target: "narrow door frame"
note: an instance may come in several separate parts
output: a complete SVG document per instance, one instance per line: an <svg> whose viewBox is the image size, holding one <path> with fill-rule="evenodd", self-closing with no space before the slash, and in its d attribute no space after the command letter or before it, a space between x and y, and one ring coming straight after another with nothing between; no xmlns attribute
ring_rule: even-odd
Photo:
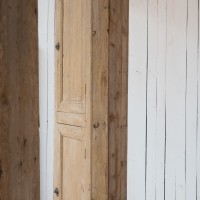
<svg viewBox="0 0 200 200"><path fill-rule="evenodd" d="M38 14L39 34L38 32L39 40L39 89L40 111L40 200L53 200L53 178L54 142L54 73L55 69L54 58L54 24L55 0L38 0Z"/></svg>

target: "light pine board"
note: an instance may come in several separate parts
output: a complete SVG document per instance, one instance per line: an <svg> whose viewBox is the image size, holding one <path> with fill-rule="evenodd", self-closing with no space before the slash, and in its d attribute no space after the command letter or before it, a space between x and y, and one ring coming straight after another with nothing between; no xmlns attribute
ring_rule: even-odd
<svg viewBox="0 0 200 200"><path fill-rule="evenodd" d="M128 144L128 199L149 200L159 199L172 200L200 200L200 166L199 111L199 79L200 75L199 68L199 4L198 0L131 0L129 11L129 94Z"/></svg>
<svg viewBox="0 0 200 200"><path fill-rule="evenodd" d="M128 52L128 11L129 1L111 0L106 0L102 1L96 0L63 0L56 2L55 14L56 18L55 29L56 33L55 46L60 47L55 50L56 66L55 95L56 99L55 122L55 134L54 187L59 189L60 195L53 194L55 200L81 199L106 200L127 199L127 94ZM76 168L77 173L74 173Z"/></svg>
<svg viewBox="0 0 200 200"><path fill-rule="evenodd" d="M55 24L56 35L55 42L55 47L57 46L55 53L56 68L55 85L55 122L54 149L55 153L54 166L54 188L58 188L59 195L54 194L54 199L57 200L90 199L91 193L91 127L91 55L91 0L63 0L56 2L56 6L55 15L56 19Z"/></svg>

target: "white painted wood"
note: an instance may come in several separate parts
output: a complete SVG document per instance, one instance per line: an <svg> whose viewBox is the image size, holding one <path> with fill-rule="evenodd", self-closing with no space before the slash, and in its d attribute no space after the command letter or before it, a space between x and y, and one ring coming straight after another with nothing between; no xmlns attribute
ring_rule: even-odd
<svg viewBox="0 0 200 200"><path fill-rule="evenodd" d="M186 82L186 26L187 4L187 0L167 0L167 43L166 78L166 128L167 132L166 163L166 200L176 199L179 200L185 199L185 104Z"/></svg>
<svg viewBox="0 0 200 200"><path fill-rule="evenodd" d="M165 192L164 184L165 174L165 120L165 114L166 94L165 90L166 84L165 78L166 60L166 27L166 1L160 0L158 0L158 8L157 12L158 20L157 18L158 24L158 30L157 51L157 104L157 123L156 144L156 182L156 199L162 200L164 198Z"/></svg>
<svg viewBox="0 0 200 200"><path fill-rule="evenodd" d="M47 190L46 184L47 176L46 172L47 164L47 148L46 150L47 142L47 138L48 126L47 122L48 118L47 105L47 24L46 24L48 16L48 10L46 9L47 5L47 1L40 0L39 2L38 0L38 13L39 21L38 19L39 31L38 35L39 37L39 92L40 122L40 196L41 200L46 200Z"/></svg>
<svg viewBox="0 0 200 200"><path fill-rule="evenodd" d="M54 54L55 46L54 37L55 33L54 26L55 16L54 18L55 8L55 0L49 0L48 9L48 127L47 148L47 200L53 200L53 176L54 156L54 114L55 116L54 109L54 90L55 92L54 85L54 77L55 67Z"/></svg>
<svg viewBox="0 0 200 200"><path fill-rule="evenodd" d="M200 92L199 79L200 75L199 64L199 26L199 4L198 0L147 0L143 1L135 0L130 0L129 39L129 109L128 129L129 131L128 160L128 200L137 200L152 200L156 199L163 200L191 200L200 199L200 106L199 96Z"/></svg>
<svg viewBox="0 0 200 200"><path fill-rule="evenodd" d="M146 152L146 195L145 199L149 200L154 199L155 199L156 195L156 146L157 124L157 49L158 29L157 27L158 23L157 19L158 21L157 14L158 16L157 0L149 0L148 3L148 42L147 57L148 61L147 66L147 118L147 128L146 139L147 141Z"/></svg>
<svg viewBox="0 0 200 200"><path fill-rule="evenodd" d="M39 68L40 94L39 92L40 98L40 200L53 200L53 150L54 152L53 146L54 124L54 62L54 20L55 0L38 0L38 8L39 30Z"/></svg>
<svg viewBox="0 0 200 200"><path fill-rule="evenodd" d="M198 11L197 0L189 0L188 3L188 11L187 34L187 76L186 99L186 199L196 200L196 171L197 173L196 166L196 139L197 109L197 77L198 73L197 72L198 44Z"/></svg>
<svg viewBox="0 0 200 200"><path fill-rule="evenodd" d="M197 163L197 167L196 174L197 172L196 185L196 196L197 200L200 200L200 84L199 80L200 74L200 3L198 0L198 50L198 58L197 63L198 61L197 70L197 104L198 102L197 111L197 124L196 141L196 151L197 149L196 155Z"/></svg>
<svg viewBox="0 0 200 200"><path fill-rule="evenodd" d="M131 145L129 145L128 164L128 171L132 174L128 177L128 181L132 185L128 184L128 198L131 199L145 200L145 162L146 162L145 158L146 150L145 151L146 143L146 92L147 58L147 0L131 0L130 3L130 17L131 21L130 26L130 43L129 66L131 66L129 69L129 114L131 113L131 116L129 115L129 141L131 141Z"/></svg>

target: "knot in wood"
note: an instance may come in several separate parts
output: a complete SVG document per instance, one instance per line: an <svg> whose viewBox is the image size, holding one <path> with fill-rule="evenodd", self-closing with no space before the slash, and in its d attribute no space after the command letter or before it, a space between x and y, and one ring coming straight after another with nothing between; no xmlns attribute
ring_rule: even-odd
<svg viewBox="0 0 200 200"><path fill-rule="evenodd" d="M98 128L100 124L98 123L100 122L95 122L97 123L94 123L93 127L96 128Z"/></svg>
<svg viewBox="0 0 200 200"><path fill-rule="evenodd" d="M58 42L55 47L59 52L60 47L60 43Z"/></svg>

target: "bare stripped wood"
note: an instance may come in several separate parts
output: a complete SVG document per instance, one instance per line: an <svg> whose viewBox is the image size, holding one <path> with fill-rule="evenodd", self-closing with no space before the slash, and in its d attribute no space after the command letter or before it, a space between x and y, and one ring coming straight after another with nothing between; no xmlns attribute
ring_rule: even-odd
<svg viewBox="0 0 200 200"><path fill-rule="evenodd" d="M108 50L109 28L109 1L105 0L101 1L95 0L92 3L92 106L93 110L92 111L92 142L91 140L92 146L92 194L91 199L95 200L100 199L104 200L108 199L108 135Z"/></svg>
<svg viewBox="0 0 200 200"><path fill-rule="evenodd" d="M115 2L107 0L101 1L81 0L63 0L56 3L56 101L56 106L55 155L55 177L54 185L59 191L59 196L54 195L54 199L66 200L81 199L86 200L91 199L95 200L120 199L126 199L127 175L127 101L128 29L128 0Z"/></svg>
<svg viewBox="0 0 200 200"><path fill-rule="evenodd" d="M55 123L55 165L54 184L55 190L54 195L54 199L67 200L80 199L85 200L90 199L91 193L91 158L90 154L91 130L91 65L91 11L91 0L62 0L56 2L56 42L55 46L56 52L56 105L55 114L56 118Z"/></svg>
<svg viewBox="0 0 200 200"><path fill-rule="evenodd" d="M39 117L38 78L38 55L37 12L37 0L23 1L16 0L10 1L6 1L2 0L0 3L0 200L39 200L39 190L40 186L39 181L39 130L38 123Z"/></svg>
<svg viewBox="0 0 200 200"><path fill-rule="evenodd" d="M74 126L81 126L85 127L86 123L85 115L83 114L66 113L62 112L58 112L57 115L57 122L62 124L66 124Z"/></svg>
<svg viewBox="0 0 200 200"><path fill-rule="evenodd" d="M82 140L83 135L82 130L82 128L80 127L76 127L68 125L58 124L58 129L62 136L70 138L73 138L78 140Z"/></svg>
<svg viewBox="0 0 200 200"><path fill-rule="evenodd" d="M127 82L128 76L127 72L128 64L128 9L129 1L127 0L123 1L119 0L110 0L109 14L110 18L109 23L109 199L126 199L127 189L127 123Z"/></svg>
<svg viewBox="0 0 200 200"><path fill-rule="evenodd" d="M81 140L77 140L72 138L63 137L62 142L63 151L62 154L62 158L61 158L63 163L62 166L62 174L64 175L62 183L62 199L66 200L69 199L84 199L82 195L82 189L83 191L81 179L83 175L82 166L82 160L83 156Z"/></svg>

